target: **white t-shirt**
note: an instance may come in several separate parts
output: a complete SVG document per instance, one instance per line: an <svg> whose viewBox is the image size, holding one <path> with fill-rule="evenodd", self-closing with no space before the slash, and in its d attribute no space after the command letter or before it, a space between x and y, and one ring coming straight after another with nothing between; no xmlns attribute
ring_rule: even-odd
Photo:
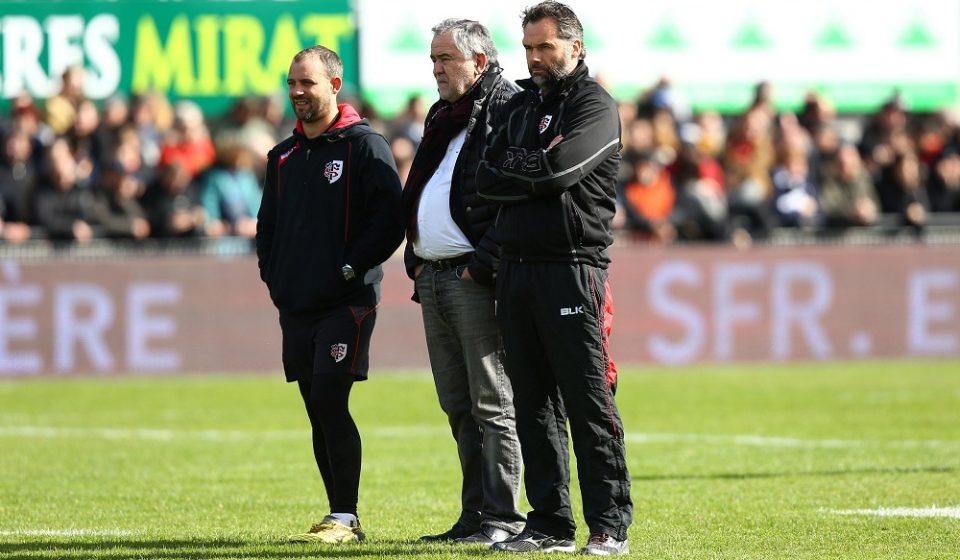
<svg viewBox="0 0 960 560"><path fill-rule="evenodd" d="M453 219L449 209L451 182L455 165L466 138L466 127L450 141L445 155L432 176L427 182L420 197L417 215L418 238L414 242L414 253L423 260L435 260L455 257L473 251L473 246Z"/></svg>

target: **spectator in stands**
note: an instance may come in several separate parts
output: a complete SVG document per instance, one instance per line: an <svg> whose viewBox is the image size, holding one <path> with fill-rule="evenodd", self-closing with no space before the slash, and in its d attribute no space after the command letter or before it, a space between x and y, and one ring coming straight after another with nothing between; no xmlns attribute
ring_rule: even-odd
<svg viewBox="0 0 960 560"><path fill-rule="evenodd" d="M847 143L840 147L833 162L825 167L819 193L820 203L825 219L825 224L829 227L865 226L874 224L878 217L879 204L872 180L863 165L859 150L852 144Z"/></svg>
<svg viewBox="0 0 960 560"><path fill-rule="evenodd" d="M903 203L902 199L903 191L897 175L897 165L900 160L909 156L916 158L916 153L913 139L906 129L899 129L892 132L887 140L876 147L871 158L863 158L873 176L881 206L882 213L897 214L901 212Z"/></svg>
<svg viewBox="0 0 960 560"><path fill-rule="evenodd" d="M646 152L652 152L655 147L653 122L646 118L638 118L628 123L627 127L623 129L623 135L624 152L625 156L636 155Z"/></svg>
<svg viewBox="0 0 960 560"><path fill-rule="evenodd" d="M96 134L100 123L100 118L98 110L92 101L84 99L80 101L75 114L73 124L65 136L69 143L77 164L77 170L78 182L84 185L88 185L93 181L104 156L102 138Z"/></svg>
<svg viewBox="0 0 960 560"><path fill-rule="evenodd" d="M759 113L764 127L769 128L772 124L777 115L774 99L774 88L772 82L765 80L756 83L753 89L753 99L747 113Z"/></svg>
<svg viewBox="0 0 960 560"><path fill-rule="evenodd" d="M161 149L160 164L180 163L193 179L197 178L200 174L213 164L216 158L216 152L201 110L194 102L182 101L176 105L174 127Z"/></svg>
<svg viewBox="0 0 960 560"><path fill-rule="evenodd" d="M239 144L227 145L221 150L218 165L203 179L200 192L201 202L207 218L206 230L207 234L216 237L227 235L241 236L252 239L256 234L257 215L260 207L262 193L253 170L253 156L246 146Z"/></svg>
<svg viewBox="0 0 960 560"><path fill-rule="evenodd" d="M677 121L670 110L664 108L655 110L651 120L655 155L660 161L666 165L671 165L676 159L680 144Z"/></svg>
<svg viewBox="0 0 960 560"><path fill-rule="evenodd" d="M954 146L947 146L942 153L940 159L935 163L929 186L929 194L931 210L935 212L960 212L960 149Z"/></svg>
<svg viewBox="0 0 960 560"><path fill-rule="evenodd" d="M92 189L78 187L77 178L77 164L65 140L60 138L51 145L48 177L37 186L32 202L33 214L35 222L49 238L53 240L87 242L94 238L98 232L95 228L95 198Z"/></svg>
<svg viewBox="0 0 960 560"><path fill-rule="evenodd" d="M118 161L109 161L104 164L95 187L96 200L94 210L101 236L112 239L130 239L141 240L146 238L151 231L143 209L138 200L142 190L142 183Z"/></svg>
<svg viewBox="0 0 960 560"><path fill-rule="evenodd" d="M79 105L86 99L83 91L85 76L85 70L79 66L72 66L64 71L62 75L60 92L46 101L45 110L45 121L57 136L64 135L73 127Z"/></svg>
<svg viewBox="0 0 960 560"><path fill-rule="evenodd" d="M195 186L191 181L188 174L179 163L171 163L160 167L156 177L148 186L141 200L147 218L150 224L150 235L157 238L198 237L203 235L206 215L199 203Z"/></svg>
<svg viewBox="0 0 960 560"><path fill-rule="evenodd" d="M295 127L295 120L292 116L288 117L286 110L287 107L285 98L279 95L268 95L260 98L258 108L258 114L271 128L275 137L280 137L284 136Z"/></svg>
<svg viewBox="0 0 960 560"><path fill-rule="evenodd" d="M30 238L31 234L28 205L29 198L32 194L37 178L37 173L32 157L33 146L27 133L21 130L12 130L3 141L3 149L0 153L0 239L10 242L21 242Z"/></svg>
<svg viewBox="0 0 960 560"><path fill-rule="evenodd" d="M714 111L705 111L698 114L694 120L699 130L699 138L696 144L698 152L716 161L722 159L727 136L726 128L723 119L720 114Z"/></svg>
<svg viewBox="0 0 960 560"><path fill-rule="evenodd" d="M409 174L416 150L414 143L407 136L396 136L390 143L391 152L396 162L398 174L401 182L405 182Z"/></svg>
<svg viewBox="0 0 960 560"><path fill-rule="evenodd" d="M836 159L842 143L841 139L834 125L830 123L816 124L810 134L811 147L810 160L811 170L819 183L834 165ZM858 157L862 166L862 158Z"/></svg>
<svg viewBox="0 0 960 560"><path fill-rule="evenodd" d="M676 196L671 181L670 175L664 165L650 152L641 152L630 157L633 168L633 178L624 186L619 202L625 216L625 227L641 238L666 243L673 241L676 236L676 229L670 221L670 215L673 210Z"/></svg>
<svg viewBox="0 0 960 560"><path fill-rule="evenodd" d="M104 100L103 108L100 117L100 122L95 133L100 145L101 157L103 161L113 160L121 129L129 124L130 116L129 105L124 97L117 95Z"/></svg>
<svg viewBox="0 0 960 560"><path fill-rule="evenodd" d="M140 138L142 164L149 169L154 168L159 165L161 154L164 144L164 137L172 125L173 120L172 109L167 99L159 94L147 93L134 98L132 103L130 120L137 131Z"/></svg>
<svg viewBox="0 0 960 560"><path fill-rule="evenodd" d="M877 114L873 115L862 133L860 144L861 153L865 161L873 165L884 165L893 161L895 155L890 144L892 137L898 133L906 132L907 124L907 116L900 99L894 99L885 103Z"/></svg>
<svg viewBox="0 0 960 560"><path fill-rule="evenodd" d="M894 162L892 177L893 185L897 188L898 200L898 205L895 210L902 220L903 224L917 231L921 230L925 227L930 206L920 162L918 157L912 152L898 156Z"/></svg>
<svg viewBox="0 0 960 560"><path fill-rule="evenodd" d="M408 98L407 104L404 109L395 119L391 127L390 136L393 138L401 137L407 139L413 147L414 153L421 142L424 131L424 124L427 113L427 105L422 95L413 95Z"/></svg>
<svg viewBox="0 0 960 560"><path fill-rule="evenodd" d="M939 113L933 113L922 116L919 120L915 134L915 143L917 155L924 169L931 169L933 165L946 147L951 130L943 114Z"/></svg>
<svg viewBox="0 0 960 560"><path fill-rule="evenodd" d="M788 150L783 157L783 162L773 172L773 185L774 191L772 205L778 221L778 225L788 227L811 228L817 225L819 220L819 207L816 189L810 173L807 153L801 150L794 148Z"/></svg>
<svg viewBox="0 0 960 560"><path fill-rule="evenodd" d="M691 241L699 240L718 241L727 239L727 202L723 184L724 174L722 167L711 155L701 149L701 129L696 123L688 122L680 127L681 148L676 161L672 167L672 181L676 195L676 199L671 217L671 221L677 229L677 239Z"/></svg>
<svg viewBox="0 0 960 560"><path fill-rule="evenodd" d="M249 151L253 158L253 167L258 183L262 183L267 161L266 154L275 145L277 132L261 115L258 100L252 97L245 97L237 100L228 112L225 119L219 124L214 143L218 150L223 147L236 144L244 146Z"/></svg>
<svg viewBox="0 0 960 560"><path fill-rule="evenodd" d="M768 116L763 109L750 109L740 117L728 137L723 160L731 226L731 234L739 238L761 238L766 237L772 224L769 207L772 193L771 171L775 158L775 151Z"/></svg>
<svg viewBox="0 0 960 560"><path fill-rule="evenodd" d="M813 91L806 93L804 103L798 115L799 124L802 126L812 135L818 130L826 126L830 126L834 122L836 114L832 103L823 95Z"/></svg>
<svg viewBox="0 0 960 560"><path fill-rule="evenodd" d="M128 124L123 126L116 131L115 145L112 150L106 153L107 158L120 162L127 171L137 176L140 181L145 184L153 179L156 170L143 164L143 150L141 140L141 136L133 125Z"/></svg>
<svg viewBox="0 0 960 560"><path fill-rule="evenodd" d="M54 141L55 137L51 129L41 120L39 111L29 94L23 93L15 98L11 104L11 119L7 130L18 130L24 132L30 138L33 163L36 169L40 170L45 162L47 148Z"/></svg>
<svg viewBox="0 0 960 560"><path fill-rule="evenodd" d="M668 76L662 76L649 91L642 94L636 106L636 113L646 118L653 118L657 112L663 110L667 111L677 120L685 121L690 119L691 115L690 105L682 94L673 86L672 81Z"/></svg>

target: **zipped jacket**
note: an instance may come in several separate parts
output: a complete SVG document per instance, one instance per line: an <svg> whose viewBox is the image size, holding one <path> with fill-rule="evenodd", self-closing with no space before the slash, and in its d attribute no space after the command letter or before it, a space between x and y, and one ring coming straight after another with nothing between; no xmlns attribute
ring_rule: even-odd
<svg viewBox="0 0 960 560"><path fill-rule="evenodd" d="M466 139L458 157L452 174L449 206L452 218L474 247L474 252L468 265L471 278L480 284L492 286L499 262L500 248L494 235L494 220L500 205L478 196L475 182L477 169L489 135L496 125L497 116L509 99L521 89L515 83L502 77L502 69L492 62L489 68L480 79L480 96L474 101L467 127ZM423 261L414 254L412 243L407 243L404 256L406 270L409 277L413 280L415 267ZM434 115L450 102L440 100L431 107L425 120L426 126L429 127ZM417 208L410 208L410 212L416 213Z"/></svg>
<svg viewBox="0 0 960 560"><path fill-rule="evenodd" d="M401 185L387 141L369 126L349 104L339 104L339 119L324 133L313 139L306 138L300 121L292 135L269 151L263 197L258 216L256 243L260 276L268 287L272 301L282 313L321 311L345 304L373 306L377 303L379 282L382 277L381 263L391 256L405 236L400 205ZM345 280L341 268L348 263L355 271L355 279Z"/></svg>
<svg viewBox="0 0 960 560"><path fill-rule="evenodd" d="M514 96L505 107L504 124L489 139L476 179L480 196L502 204L496 227L503 259L539 261L582 262L605 268L610 263L606 249L613 241L611 225L615 209L615 184L620 164L620 123L616 103L590 75L583 61L556 89L543 98L530 79L517 82L527 90Z"/></svg>

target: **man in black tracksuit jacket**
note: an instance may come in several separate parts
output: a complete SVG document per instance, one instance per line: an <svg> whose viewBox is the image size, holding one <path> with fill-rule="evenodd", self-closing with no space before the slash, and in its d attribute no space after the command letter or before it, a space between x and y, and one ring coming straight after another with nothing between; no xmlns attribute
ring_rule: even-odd
<svg viewBox="0 0 960 560"><path fill-rule="evenodd" d="M380 265L396 250L403 238L404 229L400 207L401 186L387 142L348 104L337 104L336 95L342 84L342 63L335 52L317 45L295 55L288 76L289 96L298 120L294 134L270 151L256 238L259 272L278 311L283 338L282 359L287 380L297 382L311 422L315 459L329 499L330 513L306 533L291 535L290 540L335 543L359 542L365 539L356 513L361 466L361 440L348 406L352 384L367 377L369 344L374 325L382 275Z"/></svg>
<svg viewBox="0 0 960 560"><path fill-rule="evenodd" d="M477 178L480 195L503 204L495 229L502 246L501 264L497 279L497 313L505 347L507 371L513 387L518 431L525 468L526 495L533 508L523 535L493 547L502 551L572 551L575 526L570 504L566 420L569 424L577 460L585 518L591 533L585 554L622 554L628 552L627 531L633 517L621 419L614 401L614 382L604 323L608 257L607 248L612 242L611 221L615 211L615 183L620 161L620 128L616 103L589 75L582 58L582 28L573 13L564 5L547 1L526 11L524 21L524 44L533 80L517 82L528 90L513 97L505 109L504 124L490 140Z"/></svg>

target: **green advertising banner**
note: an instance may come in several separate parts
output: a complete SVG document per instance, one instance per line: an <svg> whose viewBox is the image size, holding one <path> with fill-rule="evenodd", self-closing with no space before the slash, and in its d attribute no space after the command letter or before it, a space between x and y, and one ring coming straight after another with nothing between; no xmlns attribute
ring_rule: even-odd
<svg viewBox="0 0 960 560"><path fill-rule="evenodd" d="M121 0L109 2L55 1L10 2L0 0L0 98L7 101L25 91L40 99L57 94L63 70L75 65L86 68L85 94L92 99L103 99L115 94L136 94L149 91L162 93L174 100L191 98L207 112L219 112L239 96L270 95L285 91L285 80L291 57L302 48L320 43L338 52L343 59L346 94L358 93L358 32L349 0L297 1L152 2Z"/></svg>
<svg viewBox="0 0 960 560"><path fill-rule="evenodd" d="M600 2L593 0L564 0L578 15L583 25L587 65L619 99L632 99L663 78L668 78L686 105L695 110L713 109L728 113L742 112L749 104L758 81L772 83L774 104L780 109L797 109L811 90L826 95L839 112L871 112L898 93L910 111L932 111L960 105L960 0L672 0L664 2ZM376 0L357 0L358 21L361 28L361 80L365 95L383 115L401 111L408 97L417 92L432 100L437 96L429 58L432 26L445 17L468 17L483 22L491 31L505 75L512 79L529 77L522 40L520 10L531 3L514 0L418 0L414 10L405 3Z"/></svg>

